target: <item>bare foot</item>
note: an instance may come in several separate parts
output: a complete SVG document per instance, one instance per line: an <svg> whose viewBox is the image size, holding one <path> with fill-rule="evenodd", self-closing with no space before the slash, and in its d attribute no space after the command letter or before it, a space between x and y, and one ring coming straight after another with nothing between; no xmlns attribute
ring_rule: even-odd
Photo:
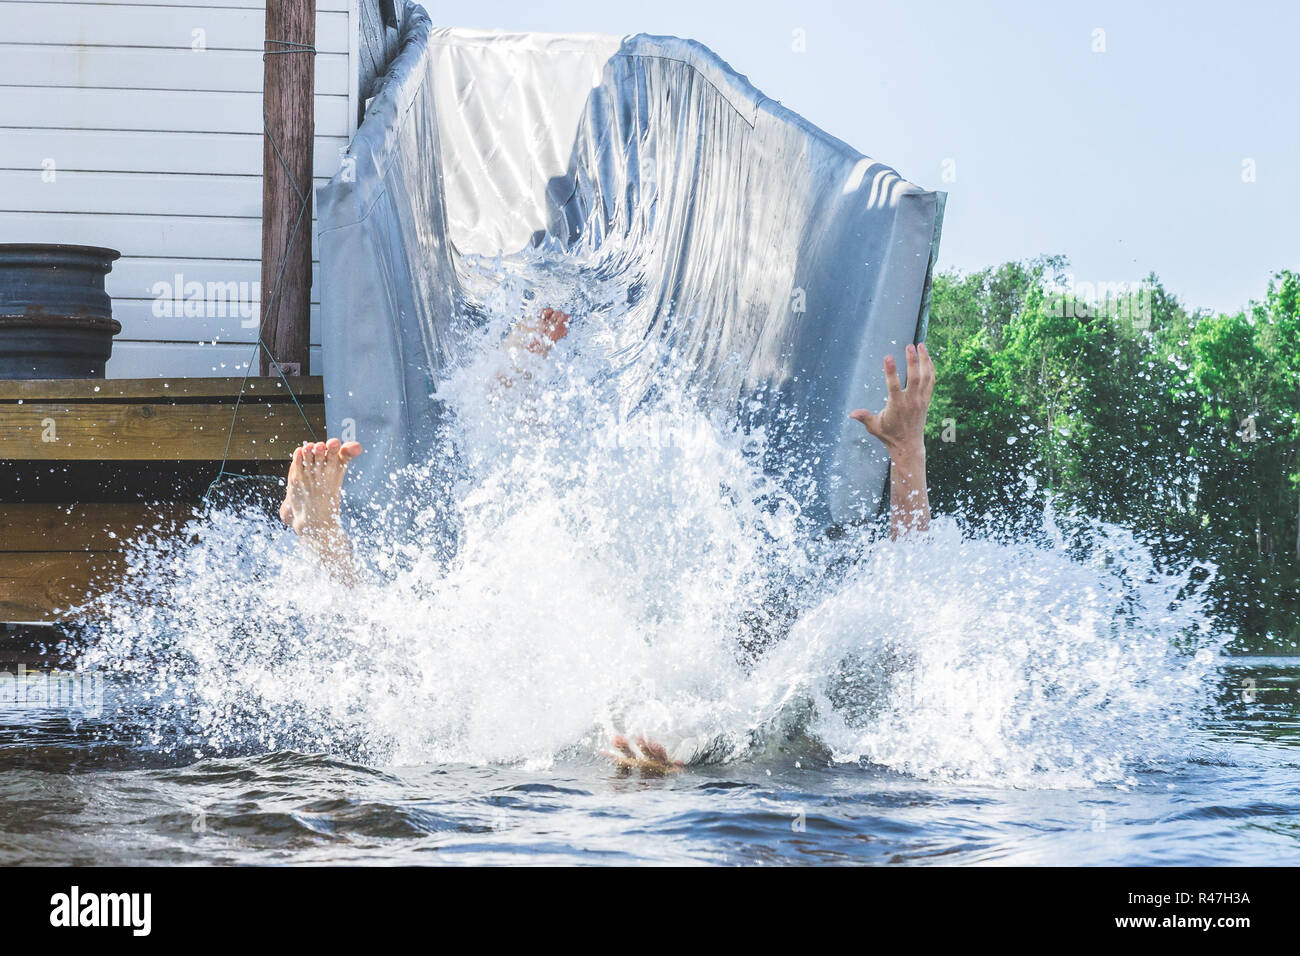
<svg viewBox="0 0 1300 956"><path fill-rule="evenodd" d="M341 487L348 464L363 452L362 446L355 441L342 444L336 437L325 442L307 443L295 449L287 480L286 496L280 508L280 518L298 534L331 531L340 528Z"/></svg>
<svg viewBox="0 0 1300 956"><path fill-rule="evenodd" d="M643 736L638 736L636 748L622 734L615 734L610 741L615 751L603 751L602 755L611 758L619 770L625 773L637 770L642 776L657 777L681 772L686 767L682 761L672 759L664 746Z"/></svg>

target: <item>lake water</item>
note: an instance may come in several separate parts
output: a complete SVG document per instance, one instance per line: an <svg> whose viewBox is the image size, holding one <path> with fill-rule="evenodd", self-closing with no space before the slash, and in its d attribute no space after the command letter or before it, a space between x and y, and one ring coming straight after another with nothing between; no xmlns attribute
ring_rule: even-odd
<svg viewBox="0 0 1300 956"><path fill-rule="evenodd" d="M591 755L571 755L546 768L451 764L375 766L289 751L189 761L151 750L103 721L83 720L74 730L65 711L7 707L0 718L0 863L373 863L452 864L488 863L949 864L1300 864L1300 664L1287 658L1233 660L1225 669L1225 715L1198 728L1191 757L1179 764L1106 786L1046 788L925 780L871 766L837 765L782 753L659 779L620 776ZM1242 681L1255 680L1254 702L1242 701Z"/></svg>
<svg viewBox="0 0 1300 956"><path fill-rule="evenodd" d="M0 713L0 862L525 862L1276 863L1300 860L1296 736L1300 673L1290 659L1233 658L1196 585L1214 569L1167 566L1126 530L1052 512L1017 517L1014 534L946 515L922 541L890 541L871 520L826 533L800 506L809 472L795 445L769 446L770 436L701 401L669 341L652 347L630 331L627 278L534 261L479 263L479 316L435 392L446 413L430 461L392 476L388 493L347 507L363 583L347 589L308 558L285 529L227 495L177 539L141 541L115 590L81 611L92 645L80 658L79 710L26 698ZM619 776L599 754L618 732L657 738L690 769L664 779ZM502 349L508 323L542 304L572 313L571 331L545 359Z"/></svg>

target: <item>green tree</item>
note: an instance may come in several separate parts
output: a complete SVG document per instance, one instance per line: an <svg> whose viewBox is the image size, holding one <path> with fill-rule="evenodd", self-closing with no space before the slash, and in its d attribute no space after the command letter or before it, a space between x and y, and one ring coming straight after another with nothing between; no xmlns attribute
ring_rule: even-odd
<svg viewBox="0 0 1300 956"><path fill-rule="evenodd" d="M935 277L928 338L940 372L929 428L932 494L938 509L964 516L971 525L1023 525L1025 515L1041 510L1046 497L1082 515L1130 527L1148 541L1159 559L1178 564L1211 563L1218 571L1209 593L1218 618L1242 636L1245 647L1293 650L1300 604L1300 275L1288 271L1275 276L1265 297L1243 314L1189 313L1154 275L1129 299L1086 303L1058 291L1065 260L1053 256L967 274L948 273Z"/></svg>

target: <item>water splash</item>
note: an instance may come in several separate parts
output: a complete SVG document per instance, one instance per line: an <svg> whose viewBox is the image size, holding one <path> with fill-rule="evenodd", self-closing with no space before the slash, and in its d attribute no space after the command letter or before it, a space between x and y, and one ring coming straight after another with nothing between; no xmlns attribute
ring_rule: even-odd
<svg viewBox="0 0 1300 956"><path fill-rule="evenodd" d="M188 537L139 544L123 587L95 604L101 638L84 665L120 673L147 699L150 744L181 753L228 753L292 748L387 764L514 761L545 765L568 753L590 754L615 729L655 734L686 759L754 759L773 747L803 758L867 762L910 774L1032 786L1121 781L1135 769L1186 756L1177 749L1210 699L1224 640L1213 637L1185 576L1159 570L1139 543L1117 529L1090 525L1086 548L1048 523L1033 542L964 533L952 519L940 519L925 542L883 542L873 524L826 533L808 522L788 487L765 473L769 437L702 403L670 341L627 340L627 279L532 254L468 264L478 283L480 319L461 361L436 386L448 412L437 451L427 464L394 477L395 492L382 503L352 503L367 582L351 592L335 586L283 529L255 512L215 508L188 527ZM573 313L572 332L545 358L507 352L499 344L510 322L542 303Z"/></svg>
<svg viewBox="0 0 1300 956"><path fill-rule="evenodd" d="M1124 780L1133 770L1176 763L1212 695L1221 638L1214 637L1195 602L1179 598L1189 584L1185 576L1159 574L1129 535L1118 529L1095 525L1092 560L1078 561L1059 540L1047 546L964 536L952 520L940 520L924 544L884 542L871 550L827 600L802 616L788 639L761 664L773 682L801 688L815 703L809 730L841 760L864 760L911 774L985 780L1011 784L1080 784ZM1122 552L1123 563L1106 562Z"/></svg>

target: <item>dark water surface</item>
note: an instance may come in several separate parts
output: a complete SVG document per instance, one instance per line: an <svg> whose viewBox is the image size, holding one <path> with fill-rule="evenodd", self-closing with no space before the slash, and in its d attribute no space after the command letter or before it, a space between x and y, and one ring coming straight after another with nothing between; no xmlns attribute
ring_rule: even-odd
<svg viewBox="0 0 1300 956"><path fill-rule="evenodd" d="M621 777L591 754L576 754L545 768L464 765L368 767L322 755L280 751L228 758L168 756L132 742L100 719L69 720L69 710L32 706L0 710L0 864L482 864L811 864L1120 864L1125 865L1300 864L1300 658L1236 658L1224 672L1223 716L1202 724L1191 760L1169 771L1135 772L1126 784L1082 789L1030 789L916 779L865 765L827 765L792 756L699 767L666 779Z"/></svg>

